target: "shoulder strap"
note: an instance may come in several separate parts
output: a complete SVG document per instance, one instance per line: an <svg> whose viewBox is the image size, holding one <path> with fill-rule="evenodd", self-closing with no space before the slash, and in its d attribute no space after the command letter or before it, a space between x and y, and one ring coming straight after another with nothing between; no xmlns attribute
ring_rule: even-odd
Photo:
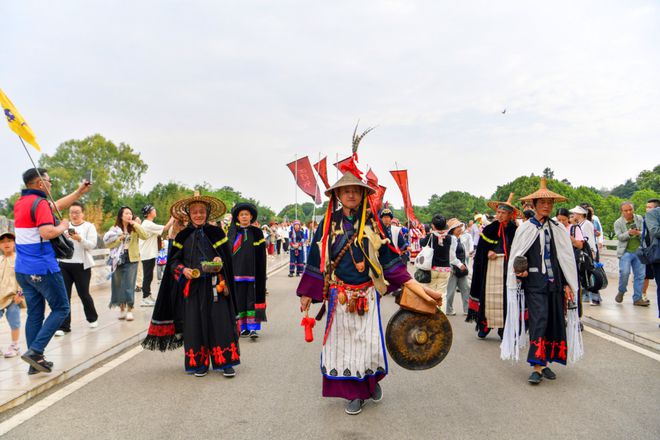
<svg viewBox="0 0 660 440"><path fill-rule="evenodd" d="M36 211L38 207L38 206L42 200L47 200L43 197L39 196L37 196L34 201L31 207L30 213L32 221L36 223Z"/></svg>

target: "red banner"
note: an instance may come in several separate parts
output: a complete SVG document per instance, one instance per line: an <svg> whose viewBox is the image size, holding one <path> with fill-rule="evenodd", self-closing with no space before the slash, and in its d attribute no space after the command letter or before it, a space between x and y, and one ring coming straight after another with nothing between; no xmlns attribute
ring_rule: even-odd
<svg viewBox="0 0 660 440"><path fill-rule="evenodd" d="M326 157L322 158L320 161L313 165L314 168L317 172L322 181L325 186L327 190L330 186L328 179L327 168L327 164Z"/></svg>
<svg viewBox="0 0 660 440"><path fill-rule="evenodd" d="M347 158L333 164L343 175L347 172L351 172L360 179L362 179L362 173L359 169L356 162L356 156L355 155L347 157Z"/></svg>
<svg viewBox="0 0 660 440"><path fill-rule="evenodd" d="M377 213L381 210L383 199L386 189L386 187L379 185L377 177L370 167L366 174L367 184L372 188L376 190L376 193L370 197L370 203L372 207Z"/></svg>
<svg viewBox="0 0 660 440"><path fill-rule="evenodd" d="M407 170L397 170L395 171L389 171L396 182L401 192L403 199L404 204L404 208L407 217L412 226L415 227L420 223L416 218L413 208L409 191Z"/></svg>
<svg viewBox="0 0 660 440"><path fill-rule="evenodd" d="M293 174L297 184L301 189L304 192L312 198L316 204L321 204L321 197L318 185L312 169L311 163L308 157L306 156L298 160L287 164L287 166Z"/></svg>

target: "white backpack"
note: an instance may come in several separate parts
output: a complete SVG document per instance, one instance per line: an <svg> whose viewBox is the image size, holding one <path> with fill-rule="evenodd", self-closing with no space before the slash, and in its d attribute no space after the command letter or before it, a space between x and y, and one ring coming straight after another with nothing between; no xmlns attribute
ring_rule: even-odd
<svg viewBox="0 0 660 440"><path fill-rule="evenodd" d="M432 244L435 237L431 234L427 245L422 248L419 254L415 257L414 267L418 269L428 271L432 270L432 262L434 254L434 250Z"/></svg>

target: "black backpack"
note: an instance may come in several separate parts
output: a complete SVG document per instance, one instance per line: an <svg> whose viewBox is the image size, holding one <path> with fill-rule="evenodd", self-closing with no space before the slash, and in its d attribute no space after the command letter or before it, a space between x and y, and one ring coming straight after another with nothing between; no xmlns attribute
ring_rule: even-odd
<svg viewBox="0 0 660 440"><path fill-rule="evenodd" d="M51 244L54 250L56 258L61 259L68 259L72 258L74 251L74 246L73 242L62 234L50 240ZM40 202L47 199L38 196L34 201L31 208L30 214L33 222L36 224L36 210ZM59 219L54 215L53 216L54 225L58 226L60 223ZM43 237L39 239L43 242Z"/></svg>

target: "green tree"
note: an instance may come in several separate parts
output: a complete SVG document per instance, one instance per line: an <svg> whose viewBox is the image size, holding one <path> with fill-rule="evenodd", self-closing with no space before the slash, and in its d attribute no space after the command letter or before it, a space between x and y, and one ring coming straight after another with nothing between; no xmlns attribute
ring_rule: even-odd
<svg viewBox="0 0 660 440"><path fill-rule="evenodd" d="M647 170L641 171L636 180L637 187L640 189L646 189L654 191L657 193L660 193L660 165L656 165L652 171Z"/></svg>
<svg viewBox="0 0 660 440"><path fill-rule="evenodd" d="M614 188L611 190L610 195L625 199L629 198L633 193L639 189L637 183L631 179L627 179L625 183Z"/></svg>
<svg viewBox="0 0 660 440"><path fill-rule="evenodd" d="M129 145L122 142L118 145L98 134L79 140L69 140L59 145L52 156L43 153L39 161L39 166L49 169L49 174L54 180L53 195L56 199L75 190L79 184L87 175L88 171L92 171L93 190L86 196L88 200L103 200L104 210L111 211L117 208L122 204L124 199L133 196L141 186L141 180L148 167L137 152Z"/></svg>
<svg viewBox="0 0 660 440"><path fill-rule="evenodd" d="M475 196L466 192L454 191L450 191L440 196L433 194L429 200L428 207L429 218L438 213L448 218L455 217L464 220L471 218L474 211L481 211L485 206L485 200Z"/></svg>
<svg viewBox="0 0 660 440"><path fill-rule="evenodd" d="M554 172L551 168L547 167L543 170L542 175L548 179L554 179Z"/></svg>

